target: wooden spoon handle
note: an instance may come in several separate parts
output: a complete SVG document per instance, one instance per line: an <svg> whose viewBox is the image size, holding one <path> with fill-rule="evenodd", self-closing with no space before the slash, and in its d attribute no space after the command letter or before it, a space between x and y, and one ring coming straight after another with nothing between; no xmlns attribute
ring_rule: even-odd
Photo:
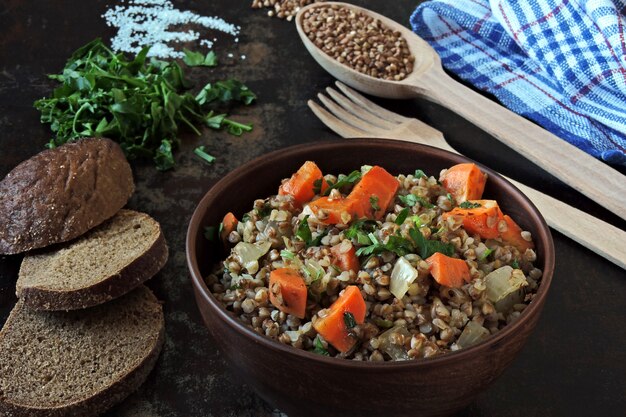
<svg viewBox="0 0 626 417"><path fill-rule="evenodd" d="M421 76L414 86L416 93L457 113L564 182L587 196L622 218L626 220L626 176L530 121L452 79L438 66L433 66Z"/></svg>

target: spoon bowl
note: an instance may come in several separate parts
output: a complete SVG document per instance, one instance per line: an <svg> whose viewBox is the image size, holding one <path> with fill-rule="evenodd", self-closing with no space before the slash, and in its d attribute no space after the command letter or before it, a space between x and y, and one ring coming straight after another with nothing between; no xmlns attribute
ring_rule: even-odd
<svg viewBox="0 0 626 417"><path fill-rule="evenodd" d="M297 30L305 46L314 59L328 72L339 80L358 90L377 97L403 99L421 97L443 106L460 115L564 182L626 220L626 177L614 169L530 121L454 80L444 72L438 54L427 42L399 23L367 9L341 2L323 2L311 4L301 9L296 16ZM376 78L359 72L327 55L309 39L303 28L303 21L313 9L319 7L325 8L336 6L363 13L381 21L383 25L402 34L415 61L413 71L403 80L395 81Z"/></svg>
<svg viewBox="0 0 626 417"><path fill-rule="evenodd" d="M368 10L351 4L335 2L326 2L324 3L313 3L301 9L296 17L296 26L299 34L306 48L319 65L336 78L354 88L371 95L379 97L395 99L403 99L414 98L419 95L416 90L423 75L433 68L441 68L440 57L428 43L405 27L386 17ZM406 41L410 52L415 58L413 71L400 81L393 81L377 78L360 72L346 65L340 63L317 47L314 42L309 39L303 27L303 21L309 12L316 8L329 6L330 5L337 5L357 12L361 12L381 21L386 26L400 32Z"/></svg>

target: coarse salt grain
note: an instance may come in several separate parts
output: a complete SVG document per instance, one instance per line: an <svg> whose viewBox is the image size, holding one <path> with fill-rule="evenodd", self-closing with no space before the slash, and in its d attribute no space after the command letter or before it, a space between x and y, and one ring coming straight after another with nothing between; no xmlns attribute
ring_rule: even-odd
<svg viewBox="0 0 626 417"><path fill-rule="evenodd" d="M164 58L184 58L184 54L168 44L172 43L191 42L200 39L201 34L193 30L179 31L172 29L172 26L193 24L228 34L236 38L239 33L240 27L229 23L218 17L201 16L193 12L175 9L171 1L167 0L131 0L125 5L119 5L108 9L103 16L108 26L117 27L118 31L116 35L112 40L112 49L118 52L138 53L145 45L151 45L149 56ZM211 48L217 39L215 37L212 41L204 39L200 41L201 45Z"/></svg>

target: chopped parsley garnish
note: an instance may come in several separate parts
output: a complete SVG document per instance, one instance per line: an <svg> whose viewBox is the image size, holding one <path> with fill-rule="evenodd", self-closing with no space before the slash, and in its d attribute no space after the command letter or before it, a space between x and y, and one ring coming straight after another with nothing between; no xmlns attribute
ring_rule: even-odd
<svg viewBox="0 0 626 417"><path fill-rule="evenodd" d="M395 223L398 225L402 225L406 219L409 213L409 208L404 208L398 214L396 218Z"/></svg>
<svg viewBox="0 0 626 417"><path fill-rule="evenodd" d="M419 254L422 259L426 259L436 252L442 253L448 256L452 256L455 251L453 244L446 243L436 240L430 240L425 238L423 234L418 230L413 228L409 230L409 234L411 238L415 244L417 250L419 250Z"/></svg>
<svg viewBox="0 0 626 417"><path fill-rule="evenodd" d="M319 337L316 337L314 343L314 348L311 352L324 356L329 356L329 352L325 349Z"/></svg>
<svg viewBox="0 0 626 417"><path fill-rule="evenodd" d="M411 207L415 206L418 202L422 207L428 208L432 208L435 206L429 202L424 198L413 194L408 194L405 196L401 196L403 195L398 196L401 202L405 204L410 207Z"/></svg>
<svg viewBox="0 0 626 417"><path fill-rule="evenodd" d="M460 204L459 205L460 208L466 209L470 209L482 207L480 203L474 203L469 201L465 201Z"/></svg>
<svg viewBox="0 0 626 417"><path fill-rule="evenodd" d="M169 170L176 164L172 153L180 144L179 136L181 129L186 128L198 135L203 124L213 129L225 129L235 136L252 129L251 125L233 121L218 111L238 102L246 105L255 100L256 95L238 80L227 80L206 84L196 96L188 91L192 86L186 77L183 68L175 61L168 62L146 57L150 47L145 47L134 57L128 58L123 54L116 54L98 38L75 51L59 74L53 74L48 77L60 83L48 97L35 101L34 107L41 112L40 121L49 125L54 136L47 145L50 149L83 137L109 137L119 143L128 159L151 158L159 170ZM213 66L216 62L213 52L206 55L187 51L184 60L190 66L206 65Z"/></svg>
<svg viewBox="0 0 626 417"><path fill-rule="evenodd" d="M440 252L446 255L451 256L454 252L454 245L435 240L426 239L418 229L412 228L408 230L410 238L405 238L399 235L390 235L385 243L380 242L372 232L368 236L371 241L371 245L359 248L356 252L357 256L377 254L387 251L394 252L399 256L403 256L409 253L418 253L424 259L436 252Z"/></svg>
<svg viewBox="0 0 626 417"><path fill-rule="evenodd" d="M353 314L350 312L346 311L343 316L345 325L347 329L352 329L357 326L357 324Z"/></svg>
<svg viewBox="0 0 626 417"><path fill-rule="evenodd" d="M493 249L489 248L487 248L480 256L478 259L482 261L483 260L487 259L487 258L493 251Z"/></svg>
<svg viewBox="0 0 626 417"><path fill-rule="evenodd" d="M272 208L269 203L264 203L263 207L256 209L255 210L257 214L260 218L264 218L270 215L272 210Z"/></svg>
<svg viewBox="0 0 626 417"><path fill-rule="evenodd" d="M209 164L210 164L216 159L213 156L205 152L205 146L200 146L194 149L194 153L205 161Z"/></svg>
<svg viewBox="0 0 626 417"><path fill-rule="evenodd" d="M308 245L312 240L312 233L308 224L309 215L305 215L303 219L299 223L296 233L296 237L304 242Z"/></svg>
<svg viewBox="0 0 626 417"><path fill-rule="evenodd" d="M314 194L320 194L323 182L323 178L319 178L313 182L313 190Z"/></svg>
<svg viewBox="0 0 626 417"><path fill-rule="evenodd" d="M339 175L335 183L329 182L329 187L325 191L323 195L328 196L333 189L340 189L345 186L355 184L361 177L361 171L356 170L347 175Z"/></svg>
<svg viewBox="0 0 626 417"><path fill-rule="evenodd" d="M344 236L349 239L356 238L358 244L363 245L369 245L372 243L368 236L368 234L374 230L377 224L376 221L363 219L355 222L344 232Z"/></svg>
<svg viewBox="0 0 626 417"><path fill-rule="evenodd" d="M283 258L283 260L294 260L295 258L295 254L289 250L283 249L280 253L281 258Z"/></svg>
<svg viewBox="0 0 626 417"><path fill-rule="evenodd" d="M377 196L373 195L369 197L369 200L370 204L374 212L374 213L380 211L381 209L379 205L378 204L379 199Z"/></svg>
<svg viewBox="0 0 626 417"><path fill-rule="evenodd" d="M520 269L520 267L519 263L517 259L515 259L511 264L511 266L515 269Z"/></svg>
<svg viewBox="0 0 626 417"><path fill-rule="evenodd" d="M185 64L191 67L200 66L213 67L217 66L217 56L213 51L209 51L206 56L201 53L197 52L191 51L185 48L183 51L185 55L183 59Z"/></svg>
<svg viewBox="0 0 626 417"><path fill-rule="evenodd" d="M423 177L427 178L427 176L424 171L420 170L422 169L417 169L415 172L415 178L419 179Z"/></svg>

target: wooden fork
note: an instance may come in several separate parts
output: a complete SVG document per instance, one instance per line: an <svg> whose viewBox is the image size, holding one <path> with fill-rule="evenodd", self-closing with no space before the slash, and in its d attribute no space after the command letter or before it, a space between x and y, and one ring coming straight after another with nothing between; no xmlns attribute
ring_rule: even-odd
<svg viewBox="0 0 626 417"><path fill-rule="evenodd" d="M441 132L414 118L408 118L380 107L340 82L335 83L343 94L330 87L325 90L329 97L318 93L319 99L329 111L312 101L308 100L308 105L317 117L329 128L344 138L372 137L377 138L397 139L437 147L458 154L445 140ZM505 177L529 198L544 216L549 226L621 267L626 269L626 232L584 212L512 179Z"/></svg>

